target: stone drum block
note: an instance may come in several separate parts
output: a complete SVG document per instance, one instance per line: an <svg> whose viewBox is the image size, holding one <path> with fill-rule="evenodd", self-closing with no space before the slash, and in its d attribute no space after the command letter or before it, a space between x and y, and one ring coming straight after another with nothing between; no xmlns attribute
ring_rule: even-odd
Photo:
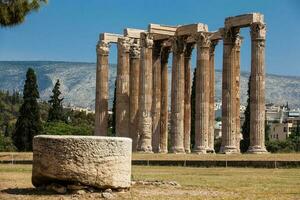
<svg viewBox="0 0 300 200"><path fill-rule="evenodd" d="M44 186L54 183L57 183L62 185L75 184L76 183L102 189L111 188L129 188L131 183L131 161L132 141L130 138L93 136L66 136L44 135L34 136L33 143L33 159L32 182L35 187Z"/></svg>

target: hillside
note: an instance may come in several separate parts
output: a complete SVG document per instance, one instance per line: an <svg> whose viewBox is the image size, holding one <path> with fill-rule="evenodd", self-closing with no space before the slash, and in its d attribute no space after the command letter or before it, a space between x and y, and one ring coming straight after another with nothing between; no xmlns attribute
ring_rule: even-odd
<svg viewBox="0 0 300 200"><path fill-rule="evenodd" d="M38 77L39 88L42 101L43 100L48 100L53 86L55 83L56 79L60 79L62 92L65 99L65 104L68 104L80 107L88 107L94 109L95 93L95 63L66 62L46 61L0 61L0 90L21 91L23 88L24 81L27 68L31 67L35 69ZM291 107L300 107L300 76L283 76L267 74L266 85L266 101L281 104L288 102ZM247 83L248 81L249 73L245 72L241 72L241 95L242 103L246 102ZM116 65L111 63L109 83L110 91L110 104L111 106L115 78L116 74ZM216 70L216 100L221 100L221 70ZM169 68L169 76L171 75L171 71Z"/></svg>

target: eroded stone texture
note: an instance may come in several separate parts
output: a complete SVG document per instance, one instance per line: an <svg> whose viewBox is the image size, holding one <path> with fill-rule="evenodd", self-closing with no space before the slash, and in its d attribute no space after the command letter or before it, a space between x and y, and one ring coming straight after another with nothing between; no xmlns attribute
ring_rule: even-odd
<svg viewBox="0 0 300 200"><path fill-rule="evenodd" d="M220 151L223 153L237 153L236 140L236 81L236 73L234 56L235 54L235 47L234 49L236 39L239 35L239 29L231 28L224 28L223 40L224 44L223 49L223 66L222 89L222 143Z"/></svg>
<svg viewBox="0 0 300 200"><path fill-rule="evenodd" d="M191 138L190 139L191 129L191 56L194 45L193 43L189 43L191 44L187 44L187 45L184 56L184 82L185 86L184 91L184 148L186 153L190 153L191 151L190 146L191 146L190 142Z"/></svg>
<svg viewBox="0 0 300 200"><path fill-rule="evenodd" d="M151 111L152 105L152 55L153 39L151 35L147 33L141 33L141 55L140 70L139 103L139 130L140 138L138 144L138 151L142 152L146 152L148 153L152 152L152 115Z"/></svg>
<svg viewBox="0 0 300 200"><path fill-rule="evenodd" d="M66 136L40 135L33 138L33 157L32 184L36 187L48 185L54 183L58 183L61 185L67 185L79 183L85 185L103 189L108 188L129 188L131 183L131 144L132 142L130 138L86 136Z"/></svg>
<svg viewBox="0 0 300 200"><path fill-rule="evenodd" d="M170 52L170 47L167 47L163 45L161 60L161 117L161 121L160 140L160 148L159 152L162 153L167 153L168 151L168 60Z"/></svg>
<svg viewBox="0 0 300 200"><path fill-rule="evenodd" d="M132 139L132 150L135 151L137 150L137 146L139 137L138 128L138 106L139 90L139 86L140 82L139 81L140 61L140 51L139 40L135 40L131 46L130 53L130 103L130 124L129 128L130 136Z"/></svg>
<svg viewBox="0 0 300 200"><path fill-rule="evenodd" d="M152 148L154 153L158 153L160 148L159 146L160 144L160 134L161 128L160 130L161 122L160 117L162 116L160 115L161 109L161 41L156 41L155 43L154 41L153 52L152 62L153 64L153 77L152 75L153 81L153 90L152 111Z"/></svg>
<svg viewBox="0 0 300 200"><path fill-rule="evenodd" d="M211 41L209 39L207 33L200 33L197 37L197 66L196 77L197 75L196 82L196 100L195 105L196 103L195 120L195 143L194 152L201 153L205 154L207 150L208 146L209 122L209 113L210 91L210 80L209 67L210 69L209 60L209 50Z"/></svg>
<svg viewBox="0 0 300 200"><path fill-rule="evenodd" d="M235 41L234 50L234 60L235 64L236 86L236 125L236 144L237 152L240 152L240 142L241 138L240 137L241 133L240 116L240 49L242 41L242 37L240 36L239 35Z"/></svg>
<svg viewBox="0 0 300 200"><path fill-rule="evenodd" d="M171 98L171 151L174 153L185 153L184 146L184 53L186 46L186 40L182 37L174 37L172 46L173 50L172 76Z"/></svg>
<svg viewBox="0 0 300 200"><path fill-rule="evenodd" d="M106 136L107 134L108 122L108 81L109 65L108 61L109 49L109 43L102 41L101 41L96 45L97 59L96 80L96 89L95 110L95 132L94 134L98 136Z"/></svg>
<svg viewBox="0 0 300 200"><path fill-rule="evenodd" d="M210 53L209 57L210 67L209 71L210 77L210 86L209 109L209 126L208 143L208 147L207 151L211 153L213 153L215 152L214 147L214 135L215 117L215 112L214 108L215 102L215 68L214 64L215 48L218 42L219 41L215 40L211 42L210 47Z"/></svg>
<svg viewBox="0 0 300 200"><path fill-rule="evenodd" d="M266 153L265 142L265 40L266 28L265 24L261 23L253 23L251 26L251 42L252 40L251 49L251 64L250 97L250 145L248 151L250 153Z"/></svg>
<svg viewBox="0 0 300 200"><path fill-rule="evenodd" d="M130 46L129 39L127 38L119 38L118 41L118 64L116 82L116 135L122 137L130 137L129 132L129 116L130 118L129 111L129 89L130 91L129 85L130 81L129 76L130 67L129 66L129 56Z"/></svg>

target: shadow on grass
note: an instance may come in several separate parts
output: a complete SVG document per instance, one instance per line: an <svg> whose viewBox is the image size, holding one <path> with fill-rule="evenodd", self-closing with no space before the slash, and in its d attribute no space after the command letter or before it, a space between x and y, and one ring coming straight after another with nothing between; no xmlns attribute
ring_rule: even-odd
<svg viewBox="0 0 300 200"><path fill-rule="evenodd" d="M14 195L56 195L58 194L51 191L41 190L34 188L7 188L9 189L0 190L0 192Z"/></svg>

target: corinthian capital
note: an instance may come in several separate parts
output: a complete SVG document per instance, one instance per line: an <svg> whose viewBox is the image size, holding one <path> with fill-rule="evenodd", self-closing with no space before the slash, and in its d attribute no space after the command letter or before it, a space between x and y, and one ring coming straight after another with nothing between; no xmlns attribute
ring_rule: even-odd
<svg viewBox="0 0 300 200"><path fill-rule="evenodd" d="M130 42L129 38L125 38L125 37L123 38L118 38L118 44L122 51L122 52L127 53L129 53L130 49Z"/></svg>
<svg viewBox="0 0 300 200"><path fill-rule="evenodd" d="M210 52L210 55L214 55L216 45L218 44L218 40L212 40L210 44L210 50L209 48Z"/></svg>
<svg viewBox="0 0 300 200"><path fill-rule="evenodd" d="M209 33L201 32L199 33L197 33L196 37L195 37L197 45L200 47L205 47L209 48L211 43L211 40L209 38Z"/></svg>
<svg viewBox="0 0 300 200"><path fill-rule="evenodd" d="M229 27L231 28L224 28L223 31L223 35L222 33L224 44L234 44L239 36L240 34L240 30L239 28L235 28Z"/></svg>
<svg viewBox="0 0 300 200"><path fill-rule="evenodd" d="M135 40L132 44L130 50L130 57L133 58L139 58L140 56L140 45L138 40Z"/></svg>
<svg viewBox="0 0 300 200"><path fill-rule="evenodd" d="M181 36L176 36L172 38L172 49L173 53L180 54L185 52L186 48L186 44L187 44L186 40L187 39Z"/></svg>
<svg viewBox="0 0 300 200"><path fill-rule="evenodd" d="M154 43L153 40L153 36L151 34L147 33L143 33L145 32L141 33L141 47L150 48L152 48Z"/></svg>
<svg viewBox="0 0 300 200"><path fill-rule="evenodd" d="M110 44L107 42L103 41L99 41L97 45L96 46L96 50L97 54L102 55L107 55L109 54L109 50Z"/></svg>
<svg viewBox="0 0 300 200"><path fill-rule="evenodd" d="M251 39L254 40L265 40L266 34L266 25L262 23L258 22L256 23L252 23L250 28L251 30L250 29Z"/></svg>

